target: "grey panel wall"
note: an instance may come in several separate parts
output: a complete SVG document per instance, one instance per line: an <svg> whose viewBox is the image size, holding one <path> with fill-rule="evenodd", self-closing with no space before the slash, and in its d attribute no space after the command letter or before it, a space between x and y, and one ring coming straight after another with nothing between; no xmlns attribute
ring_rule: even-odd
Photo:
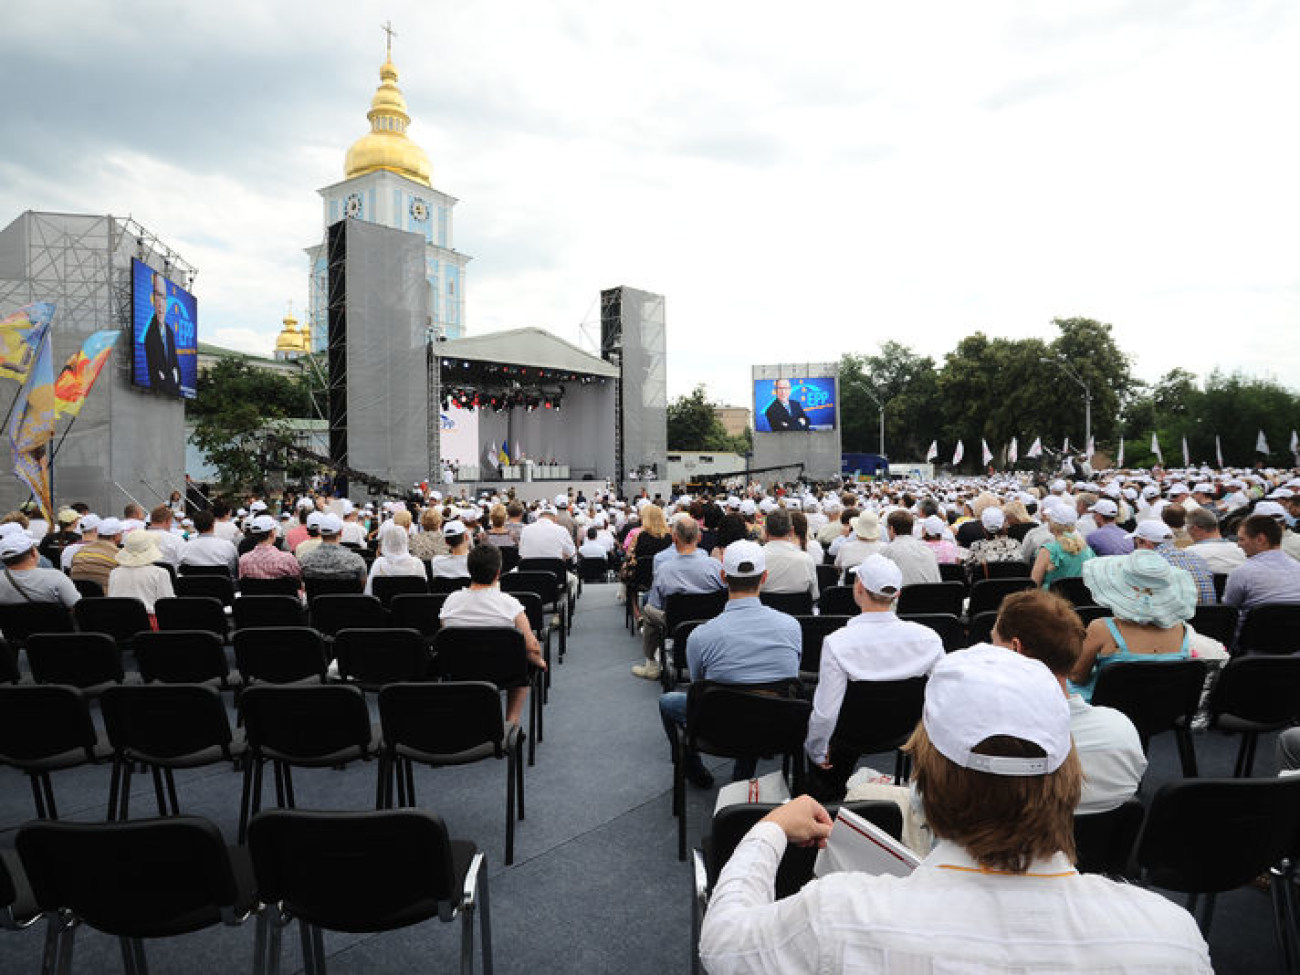
<svg viewBox="0 0 1300 975"><path fill-rule="evenodd" d="M752 468L761 468L803 463L805 476L815 479L832 478L840 472L841 460L841 421L837 414L836 428L829 431L754 432ZM839 369L835 363L800 363L757 366L752 367L752 379L756 382L762 380L774 381L782 377L836 377ZM772 472L756 476L765 481L794 475L781 472Z"/></svg>

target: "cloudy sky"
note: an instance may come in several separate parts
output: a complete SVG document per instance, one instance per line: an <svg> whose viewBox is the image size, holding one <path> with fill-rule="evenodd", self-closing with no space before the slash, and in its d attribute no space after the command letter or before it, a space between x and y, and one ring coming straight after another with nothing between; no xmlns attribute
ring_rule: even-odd
<svg viewBox="0 0 1300 975"><path fill-rule="evenodd" d="M393 55L413 118L410 134L431 156L436 187L458 198L455 246L473 256L467 292L469 330L479 333L536 324L578 343L598 320L598 290L622 283L667 295L670 396L704 382L717 400L747 404L751 363L832 360L894 338L938 359L967 333L1052 337L1051 318L1081 315L1112 323L1140 378L1153 380L1177 364L1203 375L1216 366L1300 387L1300 132L1293 103L1300 84L1300 5L1280 2L937 2L928 4L712 2L470 2L466 0L173 3L143 0L5 0L5 57L0 63L0 225L27 209L131 215L195 264L203 339L267 355L288 304L306 306L306 248L322 237L318 188L341 180L345 149L364 132L390 17L397 32Z"/></svg>

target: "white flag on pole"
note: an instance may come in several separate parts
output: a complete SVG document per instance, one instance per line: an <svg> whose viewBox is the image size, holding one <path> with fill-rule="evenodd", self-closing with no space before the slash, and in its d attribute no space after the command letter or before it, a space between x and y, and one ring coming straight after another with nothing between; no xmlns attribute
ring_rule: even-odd
<svg viewBox="0 0 1300 975"><path fill-rule="evenodd" d="M1095 446L1094 437L1089 436L1085 451L1085 458L1091 460L1095 452Z"/></svg>
<svg viewBox="0 0 1300 975"><path fill-rule="evenodd" d="M1064 440L1062 451L1063 454L1068 454L1070 450L1070 443L1068 435Z"/></svg>
<svg viewBox="0 0 1300 975"><path fill-rule="evenodd" d="M1219 435L1216 434L1215 439L1216 458L1218 466L1221 470L1225 466L1222 453L1220 439Z"/></svg>
<svg viewBox="0 0 1300 975"><path fill-rule="evenodd" d="M1033 442L1026 455L1027 458L1039 458L1042 454L1042 446L1040 437L1036 437Z"/></svg>
<svg viewBox="0 0 1300 975"><path fill-rule="evenodd" d="M953 456L952 463L955 466L960 463L964 455L964 446L962 442L958 441L955 448Z"/></svg>
<svg viewBox="0 0 1300 975"><path fill-rule="evenodd" d="M1257 440L1255 448L1256 452L1265 454L1269 453L1269 449L1265 435L1261 428L1258 433Z"/></svg>
<svg viewBox="0 0 1300 975"><path fill-rule="evenodd" d="M1290 443L1289 447L1291 452L1294 454L1300 449L1300 436L1298 436L1297 431L1293 429L1291 433Z"/></svg>
<svg viewBox="0 0 1300 975"><path fill-rule="evenodd" d="M1007 459L1008 465L1014 465L1018 460L1018 447L1017 438L1013 436L1007 451Z"/></svg>
<svg viewBox="0 0 1300 975"><path fill-rule="evenodd" d="M1190 467L1190 457L1187 439L1184 435L1182 439L1182 450L1184 463L1184 467L1186 468Z"/></svg>
<svg viewBox="0 0 1300 975"><path fill-rule="evenodd" d="M982 463L986 468L993 460L993 454L989 448L986 439L981 438L982 454Z"/></svg>
<svg viewBox="0 0 1300 975"><path fill-rule="evenodd" d="M932 441L932 442L927 451L925 458L927 463L933 461L938 456L937 441Z"/></svg>
<svg viewBox="0 0 1300 975"><path fill-rule="evenodd" d="M1157 458L1159 463L1163 466L1164 461L1158 440L1157 434L1153 432L1150 447L1151 451Z"/></svg>
<svg viewBox="0 0 1300 975"><path fill-rule="evenodd" d="M1118 452L1115 462L1115 467L1121 470L1124 466L1124 439L1122 436L1119 443Z"/></svg>

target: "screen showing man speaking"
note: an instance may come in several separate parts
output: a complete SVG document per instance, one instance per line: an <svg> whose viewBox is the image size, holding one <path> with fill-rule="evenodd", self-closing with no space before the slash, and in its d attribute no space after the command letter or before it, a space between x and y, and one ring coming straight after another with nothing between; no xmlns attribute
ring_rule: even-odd
<svg viewBox="0 0 1300 975"><path fill-rule="evenodd" d="M142 262L132 259L133 308L132 381L137 386L151 389L166 395L191 399L196 395L197 365L197 310L194 296Z"/></svg>
<svg viewBox="0 0 1300 975"><path fill-rule="evenodd" d="M755 427L756 432L774 432L818 430L833 430L836 422L836 380L832 377L801 378L796 377L754 381Z"/></svg>

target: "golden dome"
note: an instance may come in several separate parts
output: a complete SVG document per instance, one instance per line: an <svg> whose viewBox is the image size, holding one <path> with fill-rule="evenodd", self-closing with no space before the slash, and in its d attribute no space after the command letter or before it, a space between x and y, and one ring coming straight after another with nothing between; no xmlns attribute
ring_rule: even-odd
<svg viewBox="0 0 1300 975"><path fill-rule="evenodd" d="M375 94L367 117L371 124L371 131L355 142L348 151L345 160L345 175L348 179L378 170L388 170L431 187L431 164L425 152L408 138L406 129L410 121L405 100L397 86L398 72L391 60L386 60L380 70L381 83Z"/></svg>
<svg viewBox="0 0 1300 975"><path fill-rule="evenodd" d="M275 349L276 353L295 354L304 354L310 352L310 333L309 329L298 330L298 321L290 312L283 320L283 329L276 341Z"/></svg>

